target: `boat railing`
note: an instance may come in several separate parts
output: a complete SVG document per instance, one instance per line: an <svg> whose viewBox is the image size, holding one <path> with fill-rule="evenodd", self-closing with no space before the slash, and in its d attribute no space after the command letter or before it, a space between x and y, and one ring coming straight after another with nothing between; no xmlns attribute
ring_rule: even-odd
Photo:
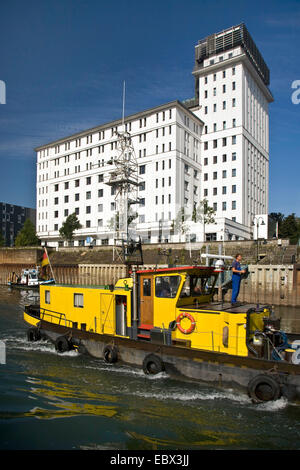
<svg viewBox="0 0 300 470"><path fill-rule="evenodd" d="M73 323L72 321L67 319L66 314L49 310L44 308L40 309L40 319L43 320L49 321L49 320L46 320L45 317L50 317L50 318L50 322L55 323L51 320L55 319L59 321L57 323L60 325L63 321L64 325L65 326L72 327Z"/></svg>

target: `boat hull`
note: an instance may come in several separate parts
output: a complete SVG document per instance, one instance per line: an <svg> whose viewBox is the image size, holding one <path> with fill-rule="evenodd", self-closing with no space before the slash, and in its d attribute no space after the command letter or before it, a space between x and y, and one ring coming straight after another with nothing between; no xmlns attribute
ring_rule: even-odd
<svg viewBox="0 0 300 470"><path fill-rule="evenodd" d="M76 347L82 353L86 353L95 358L112 362L130 365L136 367L143 368L144 372L149 374L164 371L172 377L191 380L226 388L235 388L249 395L254 402L258 403L278 398L282 396L291 401L300 402L300 366L283 361L273 361L251 357L234 356L222 353L200 350L185 347L173 346L141 340L134 340L126 337L98 334L40 320L37 315L25 313L24 318L26 322L38 329L41 336L48 339L57 345L59 339L64 338L68 343L70 347Z"/></svg>

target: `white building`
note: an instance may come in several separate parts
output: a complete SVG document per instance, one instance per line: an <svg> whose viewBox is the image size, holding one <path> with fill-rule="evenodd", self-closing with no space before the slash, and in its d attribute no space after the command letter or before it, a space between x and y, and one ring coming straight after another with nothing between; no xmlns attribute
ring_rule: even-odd
<svg viewBox="0 0 300 470"><path fill-rule="evenodd" d="M125 122L126 130L130 133L138 162L140 183L139 196L140 203L136 208L138 215L135 221L136 231L145 241L154 242L164 241L250 239L253 235L253 221L268 214L269 138L268 105L273 99L269 89L269 71L262 57L245 27L241 24L199 41L195 48L195 98L184 102L175 101L126 117ZM108 163L116 156L117 140L115 132L122 129L121 119L36 148L37 155L37 235L50 245L62 244L59 229L68 215L75 212L83 227L75 233L75 245L84 245L88 236L97 244L112 244L115 236L112 226L112 219L115 213L115 196L111 187L106 184L113 166ZM205 198L215 210L215 224L191 223L192 212ZM191 220L180 225L182 207Z"/></svg>
<svg viewBox="0 0 300 470"><path fill-rule="evenodd" d="M112 244L114 237L112 219L115 213L115 196L111 187L107 185L110 173L115 167L109 163L116 156L117 142L116 131L121 131L123 120L118 120L106 124L36 148L37 156L37 233L40 239L53 246L61 242L59 230L67 216L75 211L82 226L75 234L74 245L84 245L87 237L91 237L97 244ZM200 202L200 180L201 176L200 153L200 142L203 125L201 120L178 101L174 101L124 118L125 128L130 133L138 162L139 184L139 199L137 225L137 235L150 242L181 240L181 234L175 234L171 224L183 206L188 213Z"/></svg>
<svg viewBox="0 0 300 470"><path fill-rule="evenodd" d="M207 198L210 205L215 208L217 220L225 217L244 226L244 238L250 238L254 216L268 214L269 180L269 121L268 104L274 100L268 88L269 82L269 70L245 26L241 24L199 41L195 48L195 65L194 70L196 97L188 106L204 123L201 154L203 169L202 173L201 196ZM225 227L230 235L230 227ZM221 231L216 237L220 239Z"/></svg>

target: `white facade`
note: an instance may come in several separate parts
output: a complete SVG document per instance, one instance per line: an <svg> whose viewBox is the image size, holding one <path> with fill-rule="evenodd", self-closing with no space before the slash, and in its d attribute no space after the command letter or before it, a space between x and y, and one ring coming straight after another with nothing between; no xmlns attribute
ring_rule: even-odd
<svg viewBox="0 0 300 470"><path fill-rule="evenodd" d="M116 156L117 141L115 130L121 131L122 124L121 119L87 131L37 148L37 234L41 240L55 246L60 242L59 229L68 215L75 212L82 226L75 234L75 245L84 245L87 237L92 237L96 244L112 244L114 237L112 221L115 211L115 198L111 187L106 184L115 165L107 163ZM139 167L139 183L139 194L140 204L134 209L138 211L137 235L150 242L171 240L172 223L181 207L188 211L200 202L200 180L201 176L200 153L200 142L203 125L202 121L179 102L175 101L125 118L125 127L131 135ZM177 241L173 233L172 240Z"/></svg>
<svg viewBox="0 0 300 470"><path fill-rule="evenodd" d="M204 128L201 151L203 168L201 189L203 197L207 198L210 205L215 208L217 217L226 217L251 229L255 214L268 214L269 180L269 123L268 104L274 100L268 88L268 71L257 49L255 49L257 62L251 60L245 45L239 44L234 35L238 33L243 40L244 25L239 25L200 41L196 48L196 59L202 53L202 59L197 62L193 73L196 81L196 88L200 104L192 110L204 121ZM256 46L250 38L252 50ZM246 29L247 38L251 37ZM230 40L233 47L229 47ZM202 52L205 47L206 53ZM258 62L261 68L257 67Z"/></svg>

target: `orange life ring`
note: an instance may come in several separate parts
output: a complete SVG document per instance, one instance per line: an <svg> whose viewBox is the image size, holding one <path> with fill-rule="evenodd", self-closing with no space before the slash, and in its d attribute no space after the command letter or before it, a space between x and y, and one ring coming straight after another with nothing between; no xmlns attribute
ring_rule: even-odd
<svg viewBox="0 0 300 470"><path fill-rule="evenodd" d="M178 329L184 334L189 334L193 332L195 328L196 323L194 319L191 314L184 312L177 317L176 322ZM186 329L183 329L181 325L181 321L183 318L187 318L191 321L191 325L190 328Z"/></svg>

